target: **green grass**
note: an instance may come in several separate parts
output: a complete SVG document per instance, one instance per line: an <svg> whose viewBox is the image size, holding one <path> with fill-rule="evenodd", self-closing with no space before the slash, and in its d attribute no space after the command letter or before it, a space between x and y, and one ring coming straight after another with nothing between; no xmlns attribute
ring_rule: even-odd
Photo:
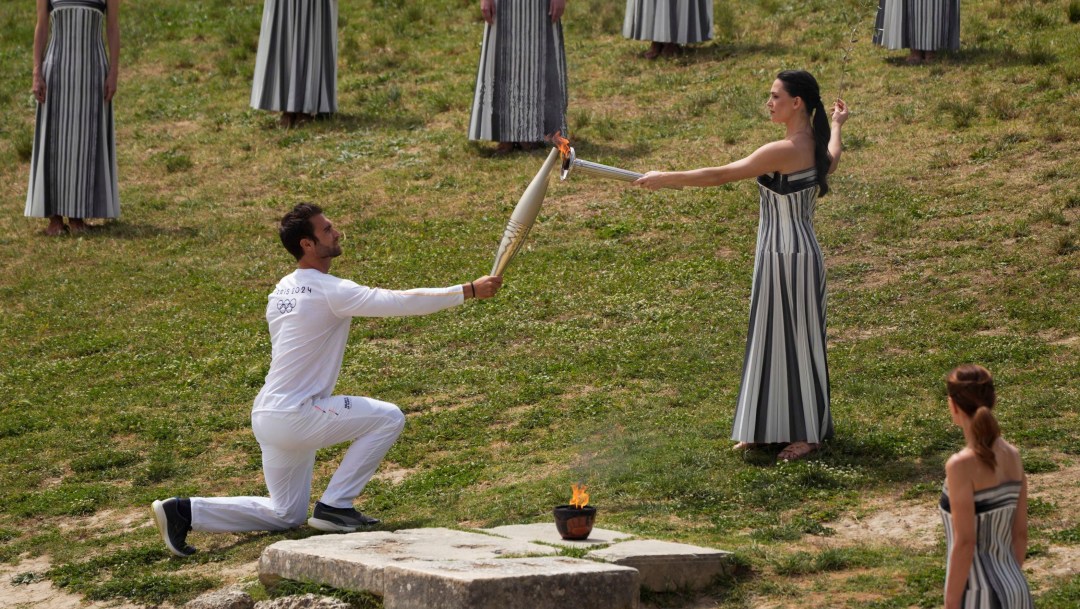
<svg viewBox="0 0 1080 609"><path fill-rule="evenodd" d="M587 481L603 527L738 551L752 576L735 578L714 595L722 607L797 603L807 594L834 594L837 606L910 607L940 604L945 549L905 552L886 546L811 548L809 542L836 544L832 522L897 496L933 504L946 457L964 441L947 417L941 379L952 366L969 360L987 365L998 377L1001 426L1028 456L1028 471L1048 476L1075 463L1080 395L1079 286L1080 52L1072 2L976 0L963 5L962 49L931 66L906 67L901 55L870 46L873 3L865 0L716 2L716 39L672 61L641 62L642 44L620 38L621 3L584 0L569 3L565 20L570 82L569 128L581 157L639 170L723 164L782 134L761 112L774 73L806 67L832 96L840 79L842 47L859 16L864 22L848 64L844 94L854 113L845 130L847 151L815 218L829 271L829 353L836 438L810 461L777 466L773 449L733 455L728 440L743 353L757 217L755 185L652 193L597 179L552 180L543 211L498 298L425 318L356 320L337 390L397 402L410 419L387 461L405 477L372 481L359 502L392 529L413 526L487 526L545 520L578 479ZM339 115L285 132L272 115L247 108L261 11L258 0L144 0L122 4L123 66L115 105L123 217L78 238L45 239L42 221L22 217L35 108L29 95L33 2L0 4L0 102L9 120L0 123L0 247L4 314L0 337L0 561L49 555L51 582L88 598L177 604L223 582L219 567L253 561L270 542L312 534L192 535L202 552L191 562L170 559L143 515L150 501L170 495L265 494L248 411L267 369L270 349L263 316L266 294L292 264L274 236L274 221L297 200L317 200L348 236L334 272L366 284L398 288L459 283L487 272L509 212L541 163L542 153L498 159L465 138L482 25L474 2L367 0L340 3ZM1075 543L1077 520L1061 504L1033 502L1032 548ZM1076 577L1037 582L1039 607L1073 606ZM321 493L343 448L321 451L314 492ZM676 607L679 595L650 601Z"/></svg>

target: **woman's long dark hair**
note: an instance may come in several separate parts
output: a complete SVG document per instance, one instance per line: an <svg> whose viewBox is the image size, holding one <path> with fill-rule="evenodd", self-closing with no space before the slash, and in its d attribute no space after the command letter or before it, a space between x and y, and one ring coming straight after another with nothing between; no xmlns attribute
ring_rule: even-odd
<svg viewBox="0 0 1080 609"><path fill-rule="evenodd" d="M785 90L790 96L801 98L810 118L815 144L814 156L819 188L819 197L827 194L829 190L827 178L831 163L828 147L831 135L831 130L828 116L821 98L819 86L815 78L808 72L801 70L790 70L781 72L776 76L783 84Z"/></svg>

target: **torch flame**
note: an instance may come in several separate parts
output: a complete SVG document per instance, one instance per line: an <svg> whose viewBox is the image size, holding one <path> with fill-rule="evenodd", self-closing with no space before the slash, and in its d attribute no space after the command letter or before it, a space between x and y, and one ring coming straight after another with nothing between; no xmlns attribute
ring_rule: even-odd
<svg viewBox="0 0 1080 609"><path fill-rule="evenodd" d="M557 148L564 159L569 157L571 152L569 144L569 140L561 136L561 130L555 132L550 138L551 143Z"/></svg>
<svg viewBox="0 0 1080 609"><path fill-rule="evenodd" d="M573 495L569 505L579 509L587 505L589 501L589 496L586 492L587 486L583 484L573 484L572 487Z"/></svg>

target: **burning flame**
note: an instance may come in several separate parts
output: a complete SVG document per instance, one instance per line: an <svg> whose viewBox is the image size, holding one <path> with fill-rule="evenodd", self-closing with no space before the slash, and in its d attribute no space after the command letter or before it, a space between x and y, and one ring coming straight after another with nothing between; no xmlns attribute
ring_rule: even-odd
<svg viewBox="0 0 1080 609"><path fill-rule="evenodd" d="M573 495L569 505L579 509L587 505L589 501L589 496L586 492L587 486L583 484L573 484L572 487Z"/></svg>
<svg viewBox="0 0 1080 609"><path fill-rule="evenodd" d="M571 152L569 144L569 140L561 136L561 130L554 132L556 133L549 138L551 142L560 152L564 159L569 157Z"/></svg>

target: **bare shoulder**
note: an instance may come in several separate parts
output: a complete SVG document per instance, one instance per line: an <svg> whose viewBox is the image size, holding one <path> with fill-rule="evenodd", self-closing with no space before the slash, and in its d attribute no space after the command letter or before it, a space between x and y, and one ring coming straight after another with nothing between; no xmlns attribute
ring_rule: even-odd
<svg viewBox="0 0 1080 609"><path fill-rule="evenodd" d="M1007 475L1011 478L1017 479L1022 478L1024 474L1021 454L1017 448L1003 438L998 438L998 449L1000 452L1007 470Z"/></svg>
<svg viewBox="0 0 1080 609"><path fill-rule="evenodd" d="M767 143L761 146L755 151L754 155L762 155L771 158L782 158L795 152L797 149L794 143L788 140L779 140Z"/></svg>
<svg viewBox="0 0 1080 609"><path fill-rule="evenodd" d="M966 448L951 456L947 461L945 467L947 477L964 476L969 476L973 473L978 463L978 459L974 452Z"/></svg>

